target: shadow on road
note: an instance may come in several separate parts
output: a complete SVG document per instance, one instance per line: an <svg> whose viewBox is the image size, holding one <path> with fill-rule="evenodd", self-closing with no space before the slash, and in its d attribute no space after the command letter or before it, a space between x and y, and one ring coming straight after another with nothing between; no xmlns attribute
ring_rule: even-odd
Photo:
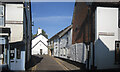
<svg viewBox="0 0 120 72"><path fill-rule="evenodd" d="M27 63L26 64L26 70L29 70L30 69L40 62L40 61L44 58L37 55L32 55L31 60Z"/></svg>
<svg viewBox="0 0 120 72"><path fill-rule="evenodd" d="M26 72L85 72L87 71L75 70L71 70L67 71L63 70L30 70Z"/></svg>

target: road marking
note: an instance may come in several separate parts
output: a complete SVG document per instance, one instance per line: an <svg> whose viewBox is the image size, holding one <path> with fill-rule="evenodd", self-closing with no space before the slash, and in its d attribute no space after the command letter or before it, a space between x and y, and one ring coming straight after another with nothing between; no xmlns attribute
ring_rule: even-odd
<svg viewBox="0 0 120 72"><path fill-rule="evenodd" d="M35 70L36 70L37 65L36 64L33 68L32 66L32 71Z"/></svg>
<svg viewBox="0 0 120 72"><path fill-rule="evenodd" d="M53 57L52 58L62 67L63 67L64 70L70 70L66 67Z"/></svg>
<svg viewBox="0 0 120 72"><path fill-rule="evenodd" d="M72 70L70 68L66 67L67 66L63 64L65 63L62 62L65 62L57 58L58 61L63 63L62 65L64 65L68 70Z"/></svg>

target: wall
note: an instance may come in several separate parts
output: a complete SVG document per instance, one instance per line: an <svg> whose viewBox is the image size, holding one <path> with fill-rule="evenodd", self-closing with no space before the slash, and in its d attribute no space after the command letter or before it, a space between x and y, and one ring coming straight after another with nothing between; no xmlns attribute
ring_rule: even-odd
<svg viewBox="0 0 120 72"><path fill-rule="evenodd" d="M62 37L56 39L58 41L53 43L57 43L58 46L57 46L59 48L55 49L55 46L54 49L55 49L54 51L57 50L58 51L58 54L57 55L56 54L54 56L61 57L61 58L65 58L66 59L68 58L68 54L70 52L70 48L69 47L72 45L72 29L69 29ZM55 52L54 53L55 53Z"/></svg>
<svg viewBox="0 0 120 72"><path fill-rule="evenodd" d="M5 17L6 15L6 27L9 27L11 30L10 42L9 40L10 43L21 41L23 40L23 7L22 9L23 5L24 4L6 4Z"/></svg>
<svg viewBox="0 0 120 72"><path fill-rule="evenodd" d="M86 45L82 43L78 43L71 45L69 48L70 51L68 53L69 58L67 58L73 61L79 62L80 63L84 63L85 65L86 61L86 56L87 58L86 53Z"/></svg>
<svg viewBox="0 0 120 72"><path fill-rule="evenodd" d="M13 43L14 43L14 48L19 48L20 46L21 50L21 53L20 51L21 55L20 54L21 58L20 59L14 59L15 62L15 60L18 62L16 63L10 61L10 65L9 68L13 70L25 70L25 49L23 48L25 48L23 44L22 46L19 44L15 42L19 42L23 41L23 13L24 15L23 11L24 13L23 8L23 4L11 4L13 3L9 4L10 3L6 4L5 5L6 9L5 7L5 26L10 28L11 32L9 40L10 46L13 46L10 44ZM11 49L12 47L9 48ZM15 46L16 45L18 46ZM13 63L15 64L12 64Z"/></svg>
<svg viewBox="0 0 120 72"><path fill-rule="evenodd" d="M58 58L59 48L59 38L55 38L54 41L54 56L57 56Z"/></svg>
<svg viewBox="0 0 120 72"><path fill-rule="evenodd" d="M97 67L97 69L104 69L115 68L119 68L119 66L117 65L115 65L115 41L118 41L118 14L119 10L118 8L106 7L97 7L96 12L96 31L95 29L96 33L95 48L95 64Z"/></svg>
<svg viewBox="0 0 120 72"><path fill-rule="evenodd" d="M92 12L90 8L89 10L89 5L88 7L87 3L83 2L76 2L75 5L73 17L72 24L73 22L73 29L72 40L72 44L79 43L87 42L90 41L94 41L94 25L92 25L92 20L94 20L92 17L92 13L90 12Z"/></svg>
<svg viewBox="0 0 120 72"><path fill-rule="evenodd" d="M30 47L31 49L31 41L32 35L31 20L31 12L30 5L29 1L28 3L25 2L24 4L20 3L21 4L17 3L19 4L11 4L13 3L8 4L10 3L6 4L5 8L6 6L5 14L6 18L6 22L4 23L6 23L6 27L10 27L11 30L10 43L15 43L17 45L16 41L17 42L23 42L25 43L21 46L18 45L18 47L21 47L21 57L22 55L21 60L20 64L21 62L21 67L19 67L19 69L24 70L25 70L25 63L30 60L31 51ZM26 61L24 60L26 59Z"/></svg>
<svg viewBox="0 0 120 72"><path fill-rule="evenodd" d="M42 35L37 36L36 38L32 40L32 55L34 55L34 54L39 54L40 55L40 49L44 50L43 51L42 54L48 54L48 48L46 47L48 44L47 44L47 41L49 40ZM35 46L36 43L37 45ZM35 47L33 48L34 45ZM40 41L40 40L42 40ZM41 42L41 41L43 41ZM42 43L42 42L44 42ZM43 44L43 43L45 43ZM44 45L44 44L46 44ZM45 46L45 45L47 45ZM39 42L39 43L38 42ZM38 44L37 43L38 43Z"/></svg>

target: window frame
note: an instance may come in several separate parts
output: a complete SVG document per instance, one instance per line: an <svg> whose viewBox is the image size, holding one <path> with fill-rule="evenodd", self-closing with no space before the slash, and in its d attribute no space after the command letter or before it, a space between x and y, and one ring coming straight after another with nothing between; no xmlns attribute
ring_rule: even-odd
<svg viewBox="0 0 120 72"><path fill-rule="evenodd" d="M120 41L115 41L115 64L120 64ZM118 45L116 44L119 44L119 51L117 55L117 47ZM118 57L118 58L117 59L117 57Z"/></svg>

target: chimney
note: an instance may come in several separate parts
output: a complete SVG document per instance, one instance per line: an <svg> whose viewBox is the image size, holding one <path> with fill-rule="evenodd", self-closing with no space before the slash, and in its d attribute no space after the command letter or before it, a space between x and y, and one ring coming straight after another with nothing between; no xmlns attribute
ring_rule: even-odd
<svg viewBox="0 0 120 72"><path fill-rule="evenodd" d="M41 30L39 26L37 35L42 34L42 28Z"/></svg>

